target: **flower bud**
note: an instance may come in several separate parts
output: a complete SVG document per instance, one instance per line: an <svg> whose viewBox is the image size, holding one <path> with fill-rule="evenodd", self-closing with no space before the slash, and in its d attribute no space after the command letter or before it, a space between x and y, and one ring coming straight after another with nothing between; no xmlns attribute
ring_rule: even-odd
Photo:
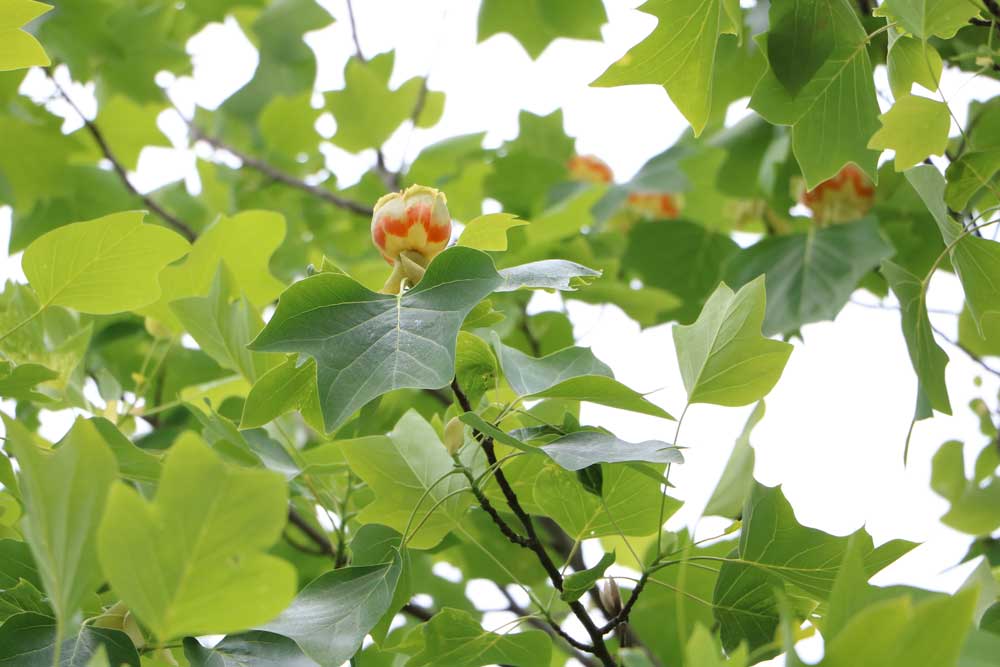
<svg viewBox="0 0 1000 667"><path fill-rule="evenodd" d="M590 183L605 184L613 182L613 174L609 166L603 161L595 156L589 155L575 155L567 162L567 168L569 172L571 180Z"/></svg>
<svg viewBox="0 0 1000 667"><path fill-rule="evenodd" d="M371 228L373 242L387 261L394 265L404 251L411 251L410 258L416 257L419 264L426 267L432 258L446 248L451 236L451 219L444 194L436 189L414 184L404 191L383 196L375 204Z"/></svg>
<svg viewBox="0 0 1000 667"><path fill-rule="evenodd" d="M634 192L629 194L626 204L627 209L643 218L650 219L676 219L680 213L681 202L680 195L668 193L650 193Z"/></svg>
<svg viewBox="0 0 1000 667"><path fill-rule="evenodd" d="M443 444L450 455L455 456L464 444L464 423L457 417L452 417L445 427Z"/></svg>
<svg viewBox="0 0 1000 667"><path fill-rule="evenodd" d="M619 587L613 578L605 581L600 591L600 598L606 610L613 616L618 615L622 610L622 601Z"/></svg>
<svg viewBox="0 0 1000 667"><path fill-rule="evenodd" d="M874 203L875 189L871 181L865 173L853 164L848 164L833 177L821 183L815 188L802 193L801 202L811 210L817 223L823 225L831 223L848 222L859 219L869 211Z"/></svg>

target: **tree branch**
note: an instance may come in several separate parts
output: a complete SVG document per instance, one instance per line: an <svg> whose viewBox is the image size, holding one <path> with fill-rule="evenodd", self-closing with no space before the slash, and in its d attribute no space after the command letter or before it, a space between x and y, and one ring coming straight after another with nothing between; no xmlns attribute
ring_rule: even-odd
<svg viewBox="0 0 1000 667"><path fill-rule="evenodd" d="M497 465L497 459L492 438L475 430L474 432L490 464L494 469L494 477L511 510L523 526L527 536L527 548L532 549L556 590L563 591L563 578L559 569L552 560L539 538L530 515L524 510L501 467ZM578 601L569 602L570 608L590 636L593 645L585 648L577 647L594 654L605 667L616 667L616 662L609 652L601 632L589 615L585 607ZM450 384L461 407L467 412L471 411L471 404L456 380Z"/></svg>
<svg viewBox="0 0 1000 667"><path fill-rule="evenodd" d="M366 205L347 198L342 197L324 188L310 184L260 159L250 155L231 146L219 139L206 134L192 122L185 119L187 123L193 139L204 141L214 148L227 151L236 157L245 165L267 176L273 180L305 192L339 208L367 217L372 215L373 209Z"/></svg>
<svg viewBox="0 0 1000 667"><path fill-rule="evenodd" d="M325 555L336 558L336 552L328 537L314 527L300 515L294 507L289 506L288 513L288 521L297 528L317 546L320 555Z"/></svg>
<svg viewBox="0 0 1000 667"><path fill-rule="evenodd" d="M528 624L547 633L552 637L562 639L567 645L563 647L572 657L587 667L599 667L600 663L589 655L565 641L564 637L555 629L541 619L531 615L529 611L518 604L514 598L504 586L497 587L508 603L508 611L519 617L527 617Z"/></svg>
<svg viewBox="0 0 1000 667"><path fill-rule="evenodd" d="M194 230L187 224L168 212L150 197L141 193L133 186L128 177L127 171L114 154L107 142L103 134L94 122L88 119L68 94L56 80L51 68L43 68L59 94L80 118L102 153L109 162L127 190L140 199L149 210L158 216L190 242L194 240L197 236Z"/></svg>

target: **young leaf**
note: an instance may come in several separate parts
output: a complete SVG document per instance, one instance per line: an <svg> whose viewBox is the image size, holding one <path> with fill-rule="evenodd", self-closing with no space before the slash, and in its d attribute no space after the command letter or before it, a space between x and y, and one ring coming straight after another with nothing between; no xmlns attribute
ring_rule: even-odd
<svg viewBox="0 0 1000 667"><path fill-rule="evenodd" d="M282 614L259 629L291 638L309 658L324 666L341 665L359 650L366 634L375 626L389 608L401 569L401 560L397 557L392 561L384 564L346 567L328 572L308 584Z"/></svg>
<svg viewBox="0 0 1000 667"><path fill-rule="evenodd" d="M290 355L284 362L268 371L255 382L246 397L244 404L240 428L245 429L263 426L280 416L295 409L301 410L311 426L322 428L322 416L319 410L319 401L316 377L316 363L312 358L299 365L297 355Z"/></svg>
<svg viewBox="0 0 1000 667"><path fill-rule="evenodd" d="M901 36L894 30L890 32L887 65L890 84L893 95L897 99L910 94L914 82L930 90L936 90L939 86L943 69L943 62L940 54L934 46L911 37Z"/></svg>
<svg viewBox="0 0 1000 667"><path fill-rule="evenodd" d="M765 406L763 399L755 406L737 439L729 459L718 483L704 510L703 515L721 516L736 520L741 517L744 503L753 485L753 475L755 456L750 441L750 436L753 429L764 418Z"/></svg>
<svg viewBox="0 0 1000 667"><path fill-rule="evenodd" d="M880 261L892 255L893 249L882 237L877 221L870 217L857 222L818 228L812 226L804 233L768 237L737 254L729 263L726 278L733 285L740 286L763 274L767 277L767 305L763 328L764 335L792 334L808 323L834 319L847 302L863 277L878 266Z"/></svg>
<svg viewBox="0 0 1000 667"><path fill-rule="evenodd" d="M916 95L906 95L898 98L892 108L880 117L883 126L870 139L867 147L882 150L889 149L895 151L895 171L903 171L920 163L930 155L943 155L947 147L949 130L951 119L947 104Z"/></svg>
<svg viewBox="0 0 1000 667"><path fill-rule="evenodd" d="M726 0L648 0L642 7L643 11L656 17L659 21L651 34L590 85L597 86L615 86L637 84L659 84L666 89L671 99L692 126L696 137L706 126L712 107L713 81L715 77L715 64L720 42L724 33L738 33L742 28L742 18L737 4Z"/></svg>
<svg viewBox="0 0 1000 667"><path fill-rule="evenodd" d="M193 433L186 433L169 449L155 499L149 503L134 490L120 483L111 490L97 540L100 560L111 586L154 636L163 641L189 634L223 633L242 630L267 621L287 606L294 596L297 574L286 561L263 553L280 536L287 514L287 489L281 476L270 471L230 467Z"/></svg>
<svg viewBox="0 0 1000 667"><path fill-rule="evenodd" d="M51 5L31 0L8 0L0 12L0 64L0 71L5 71L28 68L34 66L48 66L50 61L41 45L34 36L21 29L24 25L52 9Z"/></svg>
<svg viewBox="0 0 1000 667"><path fill-rule="evenodd" d="M467 482L462 475L447 475L454 467L454 463L432 426L415 411L409 410L399 421L388 436L373 436L340 442L339 446L352 470L366 482L375 494L375 500L364 508L358 518L364 523L377 522L403 533L409 525L411 531L426 518L418 532L408 536L408 545L419 550L434 547L459 523L466 510L473 502L471 494L456 494L445 500L448 495L467 486ZM435 503L445 501L428 517Z"/></svg>
<svg viewBox="0 0 1000 667"><path fill-rule="evenodd" d="M252 350L302 353L316 360L321 405L327 430L333 430L369 401L396 388L437 388L447 385L453 377L456 337L466 315L481 300L502 283L488 254L468 248L452 247L437 256L418 285L401 296L384 295L370 291L346 275L320 273L295 284L282 294L275 314L251 345Z"/></svg>
<svg viewBox="0 0 1000 667"><path fill-rule="evenodd" d="M603 577L605 572L617 559L614 551L604 554L600 561L592 567L581 571L575 572L564 578L563 589L560 597L563 601L570 602L578 599L595 585Z"/></svg>
<svg viewBox="0 0 1000 667"><path fill-rule="evenodd" d="M476 667L495 664L513 664L522 667L550 667L552 640L544 632L533 630L515 633L501 634L485 631L476 619L469 614L456 609L443 609L417 631L422 633L423 647L407 663L408 667L421 667L425 665L448 665L452 667Z"/></svg>
<svg viewBox="0 0 1000 667"><path fill-rule="evenodd" d="M65 626L80 607L85 596L93 591L102 580L97 551L98 524L109 490L118 473L114 457L92 423L79 419L53 452L40 449L32 443L14 439L7 442L20 464L20 488L26 509L22 528L38 569L42 583L61 626Z"/></svg>
<svg viewBox="0 0 1000 667"><path fill-rule="evenodd" d="M38 238L25 251L21 264L25 274L37 294L42 308L59 304L85 313L110 314L140 308L156 301L160 294L160 272L166 265L188 252L188 243L178 234L164 227L142 223L145 213L141 211L130 211L63 226Z"/></svg>
<svg viewBox="0 0 1000 667"><path fill-rule="evenodd" d="M773 63L753 91L750 106L772 124L792 126L793 150L809 188L813 188L823 181L832 177L848 162L852 162L874 177L878 154L866 147L867 141L878 128L878 106L872 75L872 65L867 48L868 37L858 18L855 7L847 0L797 0L800 5L820 5L823 9L812 14L833 40L833 47L823 64L807 83L798 91L789 90L776 76ZM757 38L763 50L770 53L771 32Z"/></svg>
<svg viewBox="0 0 1000 667"><path fill-rule="evenodd" d="M760 333L765 311L764 277L758 277L734 293L724 282L707 301L698 319L691 325L674 327L673 332L681 373L690 403L709 403L728 406L745 405L760 399L770 391L779 379L792 349L789 344L764 338Z"/></svg>
<svg viewBox="0 0 1000 667"><path fill-rule="evenodd" d="M465 228L458 240L458 245L486 251L506 251L508 246L507 235L508 230L529 224L527 220L518 219L515 215L507 213L494 213L479 216L467 222Z"/></svg>

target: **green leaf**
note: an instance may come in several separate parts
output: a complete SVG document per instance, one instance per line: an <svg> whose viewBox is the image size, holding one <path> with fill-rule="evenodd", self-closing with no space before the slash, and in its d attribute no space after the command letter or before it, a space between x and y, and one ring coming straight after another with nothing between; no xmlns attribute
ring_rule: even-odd
<svg viewBox="0 0 1000 667"><path fill-rule="evenodd" d="M506 213L494 213L479 216L467 222L457 244L486 251L506 251L508 246L507 233L509 229L530 224L528 221L519 219L515 215Z"/></svg>
<svg viewBox="0 0 1000 667"><path fill-rule="evenodd" d="M117 461L118 468L123 478L139 482L154 484L158 481L163 465L159 456L139 447L125 436L112 422L100 417L93 417L89 421L100 435Z"/></svg>
<svg viewBox="0 0 1000 667"><path fill-rule="evenodd" d="M560 596L563 601L569 602L577 600L595 585L603 577L605 572L616 560L615 552L609 552L604 554L600 561L592 567L570 574L564 578L563 590Z"/></svg>
<svg viewBox="0 0 1000 667"><path fill-rule="evenodd" d="M50 397L38 391L38 385L59 378L58 373L40 364L29 363L14 365L7 361L0 361L0 396L22 401L48 402L52 400Z"/></svg>
<svg viewBox="0 0 1000 667"><path fill-rule="evenodd" d="M925 41L934 36L947 39L953 37L957 31L969 23L970 19L979 16L980 10L975 3L964 0L887 0L874 10L874 15L886 17L890 21L899 23L900 27L920 39Z"/></svg>
<svg viewBox="0 0 1000 667"><path fill-rule="evenodd" d="M322 428L322 416L320 412L316 376L316 362L312 359L307 359L299 366L296 355L290 355L285 362L273 368L259 378L253 385L248 394L244 403L240 427L244 429L264 426L283 414L296 409L301 410L309 423L315 428Z"/></svg>
<svg viewBox="0 0 1000 667"><path fill-rule="evenodd" d="M0 664L4 667L89 667L93 659L101 650L106 651L107 659L116 667L124 666L139 667L140 659L132 640L124 632L83 625L75 636L59 641L56 621L50 617L35 613L22 613L9 617L0 628ZM59 658L57 663L55 657L58 652Z"/></svg>
<svg viewBox="0 0 1000 667"><path fill-rule="evenodd" d="M157 117L164 107L156 104L140 104L123 95L115 95L100 107L95 123L100 127L105 140L114 155L127 169L132 170L137 168L141 150L147 146L162 146L171 147L170 143L157 127Z"/></svg>
<svg viewBox="0 0 1000 667"><path fill-rule="evenodd" d="M957 211L964 210L976 194L984 188L991 188L995 176L1000 169L1000 150L965 152L960 158L949 165L946 171L947 185L945 191L945 200L949 207Z"/></svg>
<svg viewBox="0 0 1000 667"><path fill-rule="evenodd" d="M207 296L188 297L171 302L169 306L176 317L204 352L225 368L236 371L252 383L274 365L275 356L251 351L246 347L263 326L262 318L246 298L235 294L234 280L225 265L220 265L216 273Z"/></svg>
<svg viewBox="0 0 1000 667"><path fill-rule="evenodd" d="M763 274L767 277L767 304L763 330L765 335L792 334L808 323L834 319L847 302L863 277L878 266L880 261L892 255L894 249L883 239L876 219L867 218L857 222L818 228L810 226L805 233L768 237L736 255L728 265L727 280L738 287Z"/></svg>
<svg viewBox="0 0 1000 667"><path fill-rule="evenodd" d="M763 419L765 412L765 404L761 400L755 406L736 441L729 459L703 513L707 515L721 516L736 520L740 518L745 501L753 487L753 475L755 456L750 441L751 431Z"/></svg>
<svg viewBox="0 0 1000 667"><path fill-rule="evenodd" d="M268 267L272 255L285 238L286 224L283 216L275 212L254 210L241 212L231 217L221 216L199 235L186 259L181 263L170 266L163 270L160 276L162 295L158 301L141 312L145 315L153 317L176 331L182 327L167 304L186 297L207 295L221 263L230 271L236 288L257 308L272 302L285 286L272 275Z"/></svg>
<svg viewBox="0 0 1000 667"><path fill-rule="evenodd" d="M991 473L1000 463L995 448L987 447L979 456L986 460L982 465L977 461L977 470L982 468L988 472L984 475L976 474L967 479L962 442L952 440L943 444L932 459L931 489L948 500L951 506L949 510L941 519L943 523L962 532L977 536L990 534L1000 526L1000 478Z"/></svg>
<svg viewBox="0 0 1000 667"><path fill-rule="evenodd" d="M938 88L943 69L943 62L940 54L934 46L916 39L899 35L896 31L891 31L889 40L890 44L888 53L887 62L890 86L894 97L899 98L910 94L914 82L932 91Z"/></svg>
<svg viewBox="0 0 1000 667"><path fill-rule="evenodd" d="M32 556L30 546L24 542L11 539L0 539L0 588L14 588L22 579L28 582L36 588L40 588L43 586L41 577Z"/></svg>
<svg viewBox="0 0 1000 667"><path fill-rule="evenodd" d="M26 510L22 528L38 569L42 583L61 626L65 627L82 603L85 596L93 591L102 580L97 551L97 531L103 507L111 485L117 476L117 467L113 456L92 424L78 419L54 452L44 450L30 443L12 439L7 444L20 463L20 488Z"/></svg>
<svg viewBox="0 0 1000 667"><path fill-rule="evenodd" d="M951 409L944 372L948 362L948 357L935 340L928 315L924 289L920 279L892 262L883 261L881 270L900 304L903 330L912 366L917 375L917 419L932 417L932 409L951 415Z"/></svg>
<svg viewBox="0 0 1000 667"><path fill-rule="evenodd" d="M358 652L366 634L375 626L390 606L401 570L401 560L397 557L391 562L383 564L346 567L328 572L308 584L280 616L260 628L292 639L306 655L321 665L328 666L340 665Z"/></svg>
<svg viewBox="0 0 1000 667"><path fill-rule="evenodd" d="M543 244L578 235L584 227L592 226L594 222L592 211L607 191L603 186L589 186L581 189L538 214L526 232L528 244Z"/></svg>
<svg viewBox="0 0 1000 667"><path fill-rule="evenodd" d="M93 220L63 226L38 238L25 250L22 265L25 274L37 294L42 307L61 305L86 313L107 314L136 309L154 302L160 294L160 272L168 264L187 253L189 246L181 236L163 227L143 224L144 212L134 211L114 214Z"/></svg>
<svg viewBox="0 0 1000 667"><path fill-rule="evenodd" d="M484 0L479 12L478 23L478 42L484 41L495 34L508 33L520 42L532 59L537 59L551 42L561 37L585 40L601 40L600 27L608 20L603 4L600 0Z"/></svg>
<svg viewBox="0 0 1000 667"><path fill-rule="evenodd" d="M945 665L956 665L965 639L972 627L972 617L977 595L977 590L966 590L952 596L937 595L916 603L908 596L896 597L868 607L852 618L839 634L826 647L822 667L939 667Z"/></svg>
<svg viewBox="0 0 1000 667"><path fill-rule="evenodd" d="M702 625L696 625L689 638L685 650L685 664L702 667L746 667L749 661L746 648L742 645L734 651L727 658L723 652L720 644L712 634Z"/></svg>
<svg viewBox="0 0 1000 667"><path fill-rule="evenodd" d="M27 580L22 579L13 587L0 591L0 623L14 615L25 612L31 612L44 615L51 615L51 608L44 600L41 592Z"/></svg>
<svg viewBox="0 0 1000 667"><path fill-rule="evenodd" d="M457 334L465 317L474 306L502 283L489 256L474 249L455 247L442 252L431 264L418 285L401 296L374 293L344 274L320 273L295 284L282 294L275 314L251 345L252 350L302 353L316 359L321 406L327 430L333 430L369 401L396 388L437 388L447 385L454 375L454 357Z"/></svg>
<svg viewBox="0 0 1000 667"><path fill-rule="evenodd" d="M872 65L867 48L867 35L859 20L854 5L846 0L812 0L823 9L814 14L817 20L821 19L833 42L832 50L821 67L799 91L790 91L775 75L774 62L753 91L750 106L772 124L792 126L793 149L809 189L834 176L847 162L853 162L874 178L878 154L865 146L878 127L878 107L872 75ZM769 33L758 38L763 51L770 53L769 39L773 36Z"/></svg>
<svg viewBox="0 0 1000 667"><path fill-rule="evenodd" d="M945 103L914 95L906 95L898 97L892 108L880 117L883 126L871 138L868 144L869 148L895 151L895 167L897 171L903 171L922 162L930 155L943 155L947 147L949 130L951 119L948 107Z"/></svg>
<svg viewBox="0 0 1000 667"><path fill-rule="evenodd" d="M767 42L767 57L776 78L793 94L797 94L814 76L828 59L834 47L833 33L830 29L833 21L830 3L813 0L794 0L790 2L780 2L770 5L769 12L770 33Z"/></svg>
<svg viewBox="0 0 1000 667"><path fill-rule="evenodd" d="M913 548L915 544L896 540L874 548L870 535L861 530L851 536L837 537L799 524L790 505L779 488L756 484L743 509L743 526L737 554L739 561L723 562L714 594L715 615L721 625L723 644L729 652L746 640L751 651L772 641L779 620L774 589L783 587L784 583L792 585L816 601L825 601L831 595L841 563L852 539L858 541L866 573L870 577Z"/></svg>
<svg viewBox="0 0 1000 667"><path fill-rule="evenodd" d="M423 647L407 663L407 667L420 667L424 665L447 665L451 667L476 667L501 663L526 667L550 667L552 641L546 633L538 630L501 634L485 631L474 617L467 613L456 609L443 609L419 628L423 641Z"/></svg>
<svg viewBox="0 0 1000 667"><path fill-rule="evenodd" d="M183 642L184 654L192 667L316 667L316 663L304 655L295 642L286 637L268 632L257 631L228 636L210 648L202 646L195 637L186 637Z"/></svg>
<svg viewBox="0 0 1000 667"><path fill-rule="evenodd" d="M680 449L662 441L652 440L636 443L627 442L618 438L612 434L599 431L581 430L561 437L540 447L550 458L566 470L575 471L583 469L596 463L614 463L637 462L681 464L684 460Z"/></svg>
<svg viewBox="0 0 1000 667"><path fill-rule="evenodd" d="M735 292L723 283L707 301L697 321L690 325L673 327L673 335L681 371L689 403L709 403L728 406L746 405L762 398L774 387L782 372L792 349L790 344L765 338L759 334L765 311L765 289L763 277L758 277Z"/></svg>
<svg viewBox="0 0 1000 667"><path fill-rule="evenodd" d="M600 272L567 260L542 260L499 270L503 282L495 290L501 292L515 291L523 288L573 291L582 286L588 285L591 281L600 276Z"/></svg>
<svg viewBox="0 0 1000 667"><path fill-rule="evenodd" d="M456 380L473 406L477 406L486 392L496 387L499 369L497 360L489 344L477 336L460 330L457 342L456 353L456 369L455 376Z"/></svg>
<svg viewBox="0 0 1000 667"><path fill-rule="evenodd" d="M545 466L534 480L534 501L544 513L553 519L575 540L614 535L641 536L654 534L659 527L659 509L662 479L657 475L651 476L627 466L615 465L602 465L602 499L585 490L574 474L552 463ZM663 514L665 519L680 507L680 502L667 497L667 513Z"/></svg>
<svg viewBox="0 0 1000 667"><path fill-rule="evenodd" d="M728 235L711 231L700 225L682 221L672 221L666 224L662 222L647 222L636 225L629 234L628 244L621 261L626 271L636 276L646 285L666 290L682 300L682 305L661 315L660 322L674 319L687 324L696 318L706 300L721 280L725 264L741 249Z"/></svg>
<svg viewBox="0 0 1000 667"><path fill-rule="evenodd" d="M408 80L395 90L390 90L388 86L394 63L394 53L390 51L379 55L367 61L352 56L345 67L345 85L342 90L326 93L327 106L337 120L337 131L333 139L334 143L352 153L356 153L367 148L380 147L404 121L410 118L416 108L425 83L421 78L415 77ZM426 127L434 125L440 117L443 107L444 93L427 91L421 116L417 120L417 126Z"/></svg>
<svg viewBox="0 0 1000 667"><path fill-rule="evenodd" d="M149 503L134 490L120 483L112 488L99 532L98 546L102 568L115 591L144 624L161 641L189 634L223 633L241 630L267 621L285 608L294 596L296 577L294 568L281 559L261 552L275 542L284 527L287 511L287 490L281 476L270 471L229 467L195 435L187 432L169 449L155 499Z"/></svg>
<svg viewBox="0 0 1000 667"><path fill-rule="evenodd" d="M27 23L51 10L53 6L31 0L7 0L0 12L0 71L5 71L28 68L34 66L49 66L51 61L36 38L20 28Z"/></svg>
<svg viewBox="0 0 1000 667"><path fill-rule="evenodd" d="M958 321L958 340L966 349L979 356L1000 356L1000 318L990 318L985 321L981 335L967 307L962 309Z"/></svg>
<svg viewBox="0 0 1000 667"><path fill-rule="evenodd" d="M715 63L723 33L736 33L743 27L738 5L727 0L650 0L642 6L643 11L656 17L659 21L651 34L591 84L597 86L613 86L637 84L659 84L666 89L671 99L692 126L696 137L706 126L712 107L713 80L715 76Z"/></svg>
<svg viewBox="0 0 1000 667"><path fill-rule="evenodd" d="M359 519L362 523L377 522L403 533L409 526L412 531L423 520L423 525L407 542L408 546L418 549L427 549L435 546L458 524L473 500L470 494L459 493L445 500L446 496L468 486L462 475L446 474L454 469L454 463L434 429L420 414L410 409L387 436L374 436L339 442L339 447L352 470L366 482L375 494L375 500L361 511ZM431 515L427 515L438 501L444 501Z"/></svg>

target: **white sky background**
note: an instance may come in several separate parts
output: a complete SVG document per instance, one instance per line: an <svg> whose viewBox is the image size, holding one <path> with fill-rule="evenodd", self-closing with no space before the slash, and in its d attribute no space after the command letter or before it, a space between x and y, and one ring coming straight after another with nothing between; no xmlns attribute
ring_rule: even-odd
<svg viewBox="0 0 1000 667"><path fill-rule="evenodd" d="M967 440L967 460L985 444L967 402L980 395L995 407L998 381L945 342L950 359L947 375L955 417L940 416L915 426L907 468L902 465L903 445L914 406L916 383L900 328L898 312L848 305L835 322L806 325L780 382L767 399L767 414L752 436L757 458L755 477L768 485L781 483L801 522L842 536L866 524L878 543L898 537L927 543L874 580L878 584L905 583L951 591L969 575L969 566L948 570L966 551L970 539L941 525L938 519L948 505L929 489L930 458L944 440ZM435 128L414 131L404 125L385 146L390 168L413 159L422 147L449 136L485 130L491 147L518 134L517 115L522 108L541 115L562 108L567 133L576 138L579 153L595 153L611 165L618 180L626 180L648 159L665 149L686 129L686 123L660 86L590 89L587 84L653 28L656 19L632 9L640 0L605 0L609 17L601 42L557 40L534 63L512 37L500 34L477 46L475 31L478 3L465 0L355 0L360 41L366 57L395 48L397 62L391 85L429 73L429 88L447 93L444 117ZM650 398L678 416L685 400L668 324L642 331L615 307L572 303L567 306L580 341L613 367L619 379L640 391L659 390ZM693 525L708 498L750 410L697 405L689 409L681 436L688 462L671 473L677 494L688 502L669 526ZM159 76L178 106L188 114L195 103L212 109L252 77L257 55L233 20L208 26L187 44L194 61L194 77ZM196 192L195 152L184 147L184 125L172 110L161 114L160 124L177 148L147 148L133 180L144 191L183 177ZM342 87L344 65L354 48L343 0L322 0L337 22L306 37L319 59L318 91ZM608 426L624 439L673 439L674 423L589 405L583 411L584 421ZM963 124L969 99L986 99L1000 93L996 82L947 71L942 90L954 113ZM354 156L328 144L324 149L330 169L344 186L356 181L375 159L373 150ZM930 306L957 312L962 306L961 288L951 275L938 275L930 291ZM42 427L46 435L56 439L68 428L72 415L50 413ZM931 315L937 326L953 338L957 337L955 316ZM23 90L34 95L46 92L45 78L35 71ZM90 91L74 86L74 96L87 114L95 110ZM22 279L17 255L0 264L1 275ZM543 295L532 303L538 309L561 307L559 296ZM317 125L322 136L331 137L336 123L327 113ZM0 208L0 235L9 234L10 209ZM68 115L67 131L81 124L56 101L52 110ZM745 99L729 109L734 120L746 112ZM718 531L721 525L714 521L698 532L705 537ZM858 292L854 299L875 304L873 295ZM888 90L883 69L877 73L881 90ZM976 375L984 377L981 389L972 385ZM818 645L802 657L818 658ZM592 557L600 548L591 544L585 553Z"/></svg>

